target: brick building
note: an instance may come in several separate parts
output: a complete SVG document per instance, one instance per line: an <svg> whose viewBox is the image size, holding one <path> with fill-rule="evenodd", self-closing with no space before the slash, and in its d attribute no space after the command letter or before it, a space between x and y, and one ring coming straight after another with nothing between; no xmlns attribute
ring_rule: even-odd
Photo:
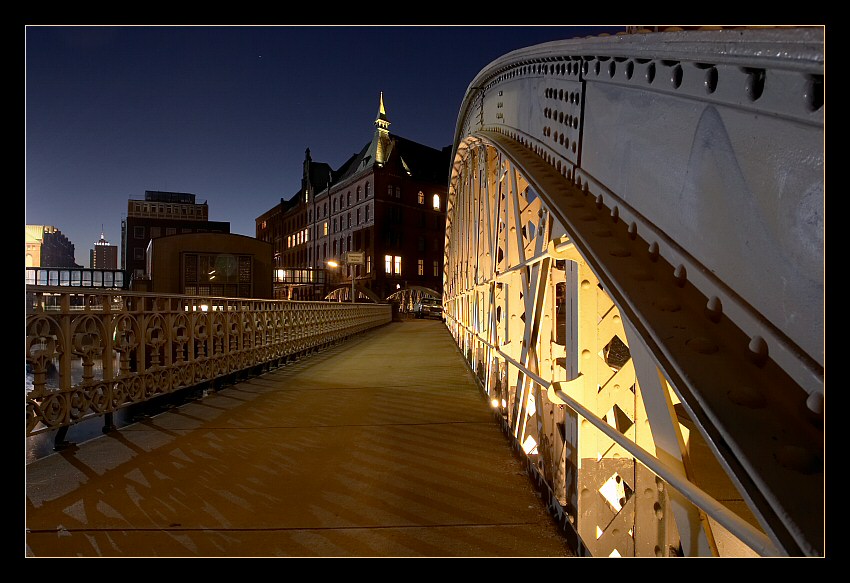
<svg viewBox="0 0 850 583"><path fill-rule="evenodd" d="M435 149L390 133L382 94L372 140L337 169L312 159L310 149L306 150L300 187L292 197L280 203L256 219L256 238L272 243L275 273L274 296L279 299L322 299L333 293L350 300L351 276L355 277L358 299L383 300L396 291L410 287L433 290L439 296L442 292L442 270L451 146ZM345 263L348 252L362 253L363 263L355 265ZM340 264L335 268L328 266L331 261Z"/></svg>

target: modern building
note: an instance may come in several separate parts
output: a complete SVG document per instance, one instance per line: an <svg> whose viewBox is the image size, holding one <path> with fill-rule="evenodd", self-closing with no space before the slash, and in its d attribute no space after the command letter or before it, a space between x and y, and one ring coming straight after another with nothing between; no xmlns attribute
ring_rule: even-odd
<svg viewBox="0 0 850 583"><path fill-rule="evenodd" d="M267 299L272 299L272 248L270 244L245 235L205 232L197 232L157 237L150 240L146 255L146 279L145 290L153 293Z"/></svg>
<svg viewBox="0 0 850 583"><path fill-rule="evenodd" d="M301 186L291 198L280 203L256 219L256 237L273 245L275 275L274 297L280 299L324 299L333 294L340 299L350 299L353 276L358 299L384 300L397 291L407 288L432 290L435 296L441 295L446 206L450 165L451 145L438 150L389 133L389 122L381 93L373 139L335 171L326 163L313 161L310 150L306 149Z"/></svg>
<svg viewBox="0 0 850 583"><path fill-rule="evenodd" d="M144 278L146 269L146 252L150 241L159 237L178 234L211 232L230 234L230 223L208 221L208 203L196 204L196 194L145 190L145 200L129 199L126 219L122 219L121 234L121 267L131 280Z"/></svg>
<svg viewBox="0 0 850 583"><path fill-rule="evenodd" d="M75 263L75 247L70 241L60 230L53 226L35 225L25 225L25 267L53 267L68 268L81 267Z"/></svg>
<svg viewBox="0 0 850 583"><path fill-rule="evenodd" d="M118 269L118 246L109 244L105 237L103 231L99 240L94 244L94 248L90 250L90 269Z"/></svg>

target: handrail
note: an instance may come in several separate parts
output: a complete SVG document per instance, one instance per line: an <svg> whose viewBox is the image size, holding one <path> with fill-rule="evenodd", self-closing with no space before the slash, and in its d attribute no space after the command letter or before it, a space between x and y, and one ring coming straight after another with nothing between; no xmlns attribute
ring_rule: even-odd
<svg viewBox="0 0 850 583"><path fill-rule="evenodd" d="M343 304L330 302L204 297L37 286L26 286L26 361L32 384L25 392L27 436L68 427L89 418L110 415L118 409L185 388L218 381L245 372L283 363L292 356L304 354L392 320L390 304Z"/></svg>

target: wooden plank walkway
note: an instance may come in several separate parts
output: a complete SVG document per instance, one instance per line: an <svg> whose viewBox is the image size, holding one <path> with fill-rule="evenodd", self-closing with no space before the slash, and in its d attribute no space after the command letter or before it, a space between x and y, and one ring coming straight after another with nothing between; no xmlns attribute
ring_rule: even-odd
<svg viewBox="0 0 850 583"><path fill-rule="evenodd" d="M571 557L567 543L492 414L445 325L438 321L410 320L389 324L292 364L242 382L65 451L26 464L25 554L34 557Z"/></svg>

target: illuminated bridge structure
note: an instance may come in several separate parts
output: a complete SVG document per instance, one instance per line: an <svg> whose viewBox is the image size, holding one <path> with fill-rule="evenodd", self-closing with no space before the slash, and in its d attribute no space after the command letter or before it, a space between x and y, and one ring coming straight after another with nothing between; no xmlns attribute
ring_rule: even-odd
<svg viewBox="0 0 850 583"><path fill-rule="evenodd" d="M446 323L501 418L504 427L549 495L550 508L583 553L595 556L725 556L734 553L727 541L737 540L759 555L821 556L824 552L824 91L823 30L818 28L682 31L586 38L547 43L508 53L485 67L470 84L458 116L449 193L443 299Z"/></svg>
<svg viewBox="0 0 850 583"><path fill-rule="evenodd" d="M643 33L552 42L508 53L483 69L471 83L459 110L449 187L443 297L445 325L494 409L493 413L545 497L546 504L579 556L821 556L825 555L824 354L824 58L821 28ZM178 391L240 381L393 321L390 304L253 300L136 293L69 277L35 279L28 285L25 347L32 384L26 396L26 436L55 433L58 447L70 426L99 417L108 433L117 410Z"/></svg>

